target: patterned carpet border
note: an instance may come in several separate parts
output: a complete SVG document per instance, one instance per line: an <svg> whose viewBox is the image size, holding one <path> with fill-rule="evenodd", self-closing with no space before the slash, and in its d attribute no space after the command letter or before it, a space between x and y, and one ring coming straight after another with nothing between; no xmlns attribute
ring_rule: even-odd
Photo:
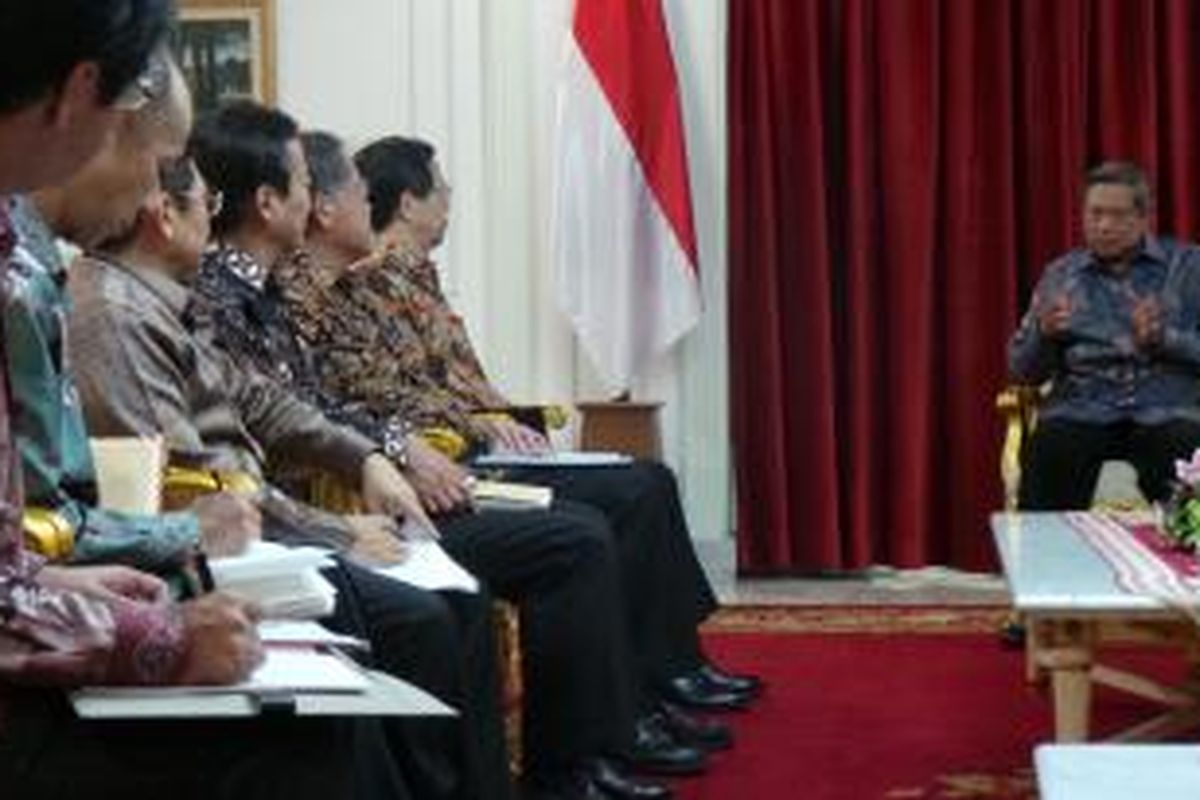
<svg viewBox="0 0 1200 800"><path fill-rule="evenodd" d="M928 634L973 634L994 633L1010 613L1010 608L997 606L903 606L739 606L721 608L704 624L704 631L712 633L772 633L879 634L909 633Z"/></svg>

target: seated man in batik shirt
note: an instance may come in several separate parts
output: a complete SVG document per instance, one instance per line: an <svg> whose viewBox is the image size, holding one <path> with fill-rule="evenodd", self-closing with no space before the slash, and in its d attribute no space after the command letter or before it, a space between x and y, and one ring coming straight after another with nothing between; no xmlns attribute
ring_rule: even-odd
<svg viewBox="0 0 1200 800"><path fill-rule="evenodd" d="M1151 196L1144 173L1133 164L1113 162L1093 169L1086 177L1083 204L1084 247L1065 254L1047 266L1009 348L1010 374L1017 382L1050 385L1039 413L1038 425L1024 449L1019 507L1034 510L1084 509L1090 506L1101 466L1109 458L1128 460L1136 468L1141 492L1152 502L1168 497L1176 459L1188 459L1200 443L1200 251L1194 245L1161 241L1148 232Z"/></svg>
<svg viewBox="0 0 1200 800"><path fill-rule="evenodd" d="M649 732L663 727L678 739L710 745L728 740L720 728L708 728L701 734L676 707L660 710L657 698L666 693L700 708L717 709L745 705L754 691L753 682L736 682L704 667L714 680L692 675L702 668L696 626L714 605L709 587L695 560L672 481L667 485L668 472L654 465L640 464L628 468L549 473L561 496L600 508L613 524L624 576L626 619L640 668L643 719L639 729ZM357 243L314 225L308 239L310 253L328 269L348 269L348 274L333 287L337 305L327 305L298 288L285 288L294 325L314 350L325 386L347 401L361 404L382 415L400 407L421 426L448 426L467 436L476 435L464 420L471 420L472 403L460 399L442 383L408 311L407 296L397 291L400 258L394 250L355 264L369 254L369 236ZM414 207L411 196L401 211L395 202L371 207L373 220L424 217L431 209ZM441 473L466 475L461 466L442 458ZM429 203L443 202L427 171ZM428 152L420 167L428 170L431 158ZM414 478L419 491L425 490L420 477Z"/></svg>
<svg viewBox="0 0 1200 800"><path fill-rule="evenodd" d="M437 517L445 549L499 595L519 605L522 617L523 658L527 669L526 782L539 791L593 784L618 797L663 797L666 789L630 780L610 755L624 755L631 728L628 669L620 635L614 559L602 518L589 509L566 506L547 510L513 511L488 510ZM400 433L402 447L388 449L415 481L427 444L408 436L396 408L377 416L361 404L344 403L320 388L307 353L287 322L281 292L302 284L317 292L338 280L340 269L330 271L297 251L308 221L346 213L342 201L357 196L368 250L371 231L365 213L365 190L339 143L332 140L341 171L335 187L323 166L311 171L289 157L302 146L287 118L265 109L239 105L222 111L198 130L193 146L200 166L231 203L214 221L220 245L207 253L196 289L213 311L217 341L238 364L278 383L372 436ZM315 186L312 216L306 208L296 224L270 219L247 201L274 177L265 169L251 173L247 154L277 153L279 180L303 172ZM704 763L701 752L669 743L638 742L632 754L638 765L693 770ZM310 136L303 142L309 154L329 139ZM321 316L331 324L349 317ZM461 478L453 489L465 492Z"/></svg>

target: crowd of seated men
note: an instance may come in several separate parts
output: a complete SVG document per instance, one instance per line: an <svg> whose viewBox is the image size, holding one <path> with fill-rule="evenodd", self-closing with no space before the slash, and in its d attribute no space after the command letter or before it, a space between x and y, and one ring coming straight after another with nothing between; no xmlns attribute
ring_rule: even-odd
<svg viewBox="0 0 1200 800"><path fill-rule="evenodd" d="M165 44L173 13L171 0L41 0L0 6L0 26L13 46L0 49L0 268L4 273L0 426L0 786L5 796L28 798L129 796L418 798L663 798L672 791L652 776L702 774L712 751L733 744L728 726L702 714L747 708L763 688L755 677L730 675L705 658L697 628L717 605L692 547L673 474L657 462L605 468L512 470L506 479L553 486L556 502L545 510L479 510L470 503L470 457L497 447L524 452L549 449L545 436L496 411L508 403L488 380L459 319L445 301L431 257L446 229L450 193L430 145L392 136L351 155L333 133L307 132L284 112L241 101L193 121L189 91ZM456 718L351 717L97 722L77 719L62 689L84 685L227 685L248 677L264 657L254 605L230 594L195 590L197 555L236 556L256 539L321 546L335 554L324 575L339 590L327 626L370 642L364 664L424 687L460 711ZM125 514L99 507L89 436L163 436L173 462L244 478L260 489L252 497L213 491L163 514ZM510 601L520 616L524 734L519 786L513 783L502 725L491 598ZM444 548L482 581L478 594L426 591L380 575L372 568L404 559L403 530L436 531ZM73 549L52 562L25 547L23 525L33 515L49 515L72 532ZM355 491L355 514L320 506L310 487L326 474ZM463 446L443 452L430 444L429 430L450 431Z"/></svg>

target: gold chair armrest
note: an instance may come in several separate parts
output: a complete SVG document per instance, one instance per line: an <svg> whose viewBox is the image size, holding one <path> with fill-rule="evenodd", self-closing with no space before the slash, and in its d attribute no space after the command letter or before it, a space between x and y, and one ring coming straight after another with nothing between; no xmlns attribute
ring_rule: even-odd
<svg viewBox="0 0 1200 800"><path fill-rule="evenodd" d="M466 439L456 431L450 428L442 427L421 429L420 436L431 446L439 451L448 458L456 461L466 454L468 447Z"/></svg>
<svg viewBox="0 0 1200 800"><path fill-rule="evenodd" d="M26 507L23 513L22 524L26 547L52 561L65 560L73 551L75 540L75 531L68 521L60 514L50 509L35 507Z"/></svg>
<svg viewBox="0 0 1200 800"><path fill-rule="evenodd" d="M177 510L186 508L200 497L221 492L227 492L246 496L257 495L263 487L260 481L249 473L234 471L213 470L174 466L168 466L164 472L163 483L163 509L168 510Z"/></svg>

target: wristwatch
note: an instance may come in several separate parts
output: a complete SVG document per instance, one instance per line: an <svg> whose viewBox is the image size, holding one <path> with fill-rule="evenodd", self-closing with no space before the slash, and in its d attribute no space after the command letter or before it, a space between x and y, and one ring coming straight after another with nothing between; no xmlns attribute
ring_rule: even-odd
<svg viewBox="0 0 1200 800"><path fill-rule="evenodd" d="M408 444L407 439L410 432L410 427L404 420L398 417L390 417L384 428L382 439L382 453L399 468L404 469L408 467Z"/></svg>

